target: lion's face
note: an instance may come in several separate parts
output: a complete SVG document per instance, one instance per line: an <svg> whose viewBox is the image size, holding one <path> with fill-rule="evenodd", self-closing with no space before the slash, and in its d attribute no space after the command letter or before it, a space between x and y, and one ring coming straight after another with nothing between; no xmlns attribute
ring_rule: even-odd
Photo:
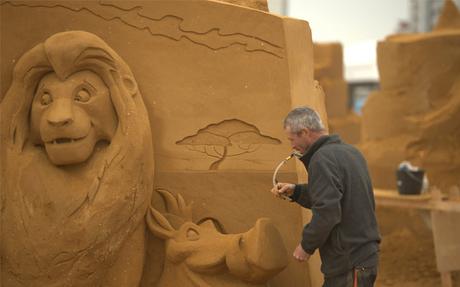
<svg viewBox="0 0 460 287"><path fill-rule="evenodd" d="M43 77L39 83L32 103L30 119L31 133L31 139L34 144L44 145L49 159L54 165L65 165L81 163L87 160L92 154L97 142L104 140L110 142L115 133L118 122L117 116L110 98L110 91L98 75L90 71L80 71L63 80L59 79L55 73L50 73Z"/></svg>

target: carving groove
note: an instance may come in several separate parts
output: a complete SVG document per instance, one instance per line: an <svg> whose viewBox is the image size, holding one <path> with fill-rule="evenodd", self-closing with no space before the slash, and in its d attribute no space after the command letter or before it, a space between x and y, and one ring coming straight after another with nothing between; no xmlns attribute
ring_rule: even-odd
<svg viewBox="0 0 460 287"><path fill-rule="evenodd" d="M166 15L158 19L153 18L143 14L138 10L142 10L142 6L136 6L129 8L124 8L114 4L101 1L97 2L87 1L84 6L80 4L68 2L61 2L58 4L50 4L46 2L38 1L31 3L27 3L16 1L1 1L0 5L8 4L14 7L45 8L61 8L76 12L86 11L106 21L118 20L123 23L133 28L140 30L145 30L153 36L160 36L171 40L178 41L185 39L193 43L207 48L216 51L228 48L234 46L243 46L246 52L262 52L280 58L284 58L284 49L278 45L269 42L263 39L253 36L240 33L233 33L227 34L221 33L219 28L212 28L205 32L188 31L180 27L184 19L174 15Z"/></svg>
<svg viewBox="0 0 460 287"><path fill-rule="evenodd" d="M218 159L210 165L209 170L217 170L222 162L229 157L233 157L248 153L252 153L259 149L262 144L281 144L280 140L266 135L262 135L257 127L253 125L237 119L228 119L217 123L211 124L197 131L195 135L188 136L176 142L179 145L185 145L189 150L206 154L206 155Z"/></svg>

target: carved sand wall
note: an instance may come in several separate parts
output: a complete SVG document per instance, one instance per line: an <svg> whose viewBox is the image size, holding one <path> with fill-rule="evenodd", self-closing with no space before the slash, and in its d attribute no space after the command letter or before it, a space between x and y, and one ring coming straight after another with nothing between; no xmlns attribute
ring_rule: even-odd
<svg viewBox="0 0 460 287"><path fill-rule="evenodd" d="M407 160L426 169L428 178L431 184L441 187L448 187L452 185L460 185L460 82L460 29L457 23L460 15L452 1L447 1L444 9L437 29L431 33L391 36L379 43L377 51L381 90L371 94L363 109L363 141L362 148L368 160L372 174L374 183L377 187L396 188L395 171L400 161Z"/></svg>
<svg viewBox="0 0 460 287"><path fill-rule="evenodd" d="M150 119L142 124L150 123L153 144L155 148L155 172L146 168L140 172L129 165L118 168L119 173L151 175L140 181L147 186L152 179L156 188L163 188L182 194L187 202L194 201L194 220L209 217L218 221L228 234L239 234L251 229L260 218L269 218L279 231L286 249L291 252L297 245L304 220L300 208L289 203L274 199L270 193L273 168L291 152L282 127L282 119L293 106L310 105L319 110L326 122L325 109L320 87L314 83L311 35L307 22L272 15L262 11L215 1L17 1L1 1L1 34L3 45L1 52L1 83L2 109L7 100L7 89L14 82L11 72L23 54L51 36L64 31L87 31L101 38L124 59L134 76ZM271 286L316 286L319 264L312 260L308 267L289 258L288 266L268 282ZM141 286L157 286L165 265L163 240L149 233ZM302 167L291 164L280 175L280 179L294 181L304 174ZM203 134L220 142L204 145L218 152L213 157L202 151L202 145L198 140ZM137 152L143 155L136 161L148 160L150 153L137 149L141 145L127 145L132 156L128 161L135 161ZM154 194L152 204L156 210L164 210L161 197ZM211 132L213 127L221 128L220 123L231 123L223 129L224 134ZM119 286L136 286L113 275ZM120 189L131 182L119 175ZM61 180L61 171L69 167L53 167ZM79 182L70 184L77 190L82 190ZM9 121L15 111L11 111L3 118ZM219 163L210 169L213 162L220 159ZM197 144L180 144L190 140ZM225 147L228 147L227 156L223 158ZM49 78L50 83L55 84L56 78ZM122 81L131 89L130 81ZM118 129L122 123L118 114ZM55 193L63 187L57 184ZM130 118L139 114L129 112ZM142 98L135 96L132 100L137 101ZM129 256L122 256L124 263ZM2 216L2 222L10 220ZM112 100L117 112L117 103ZM128 131L129 138L134 134Z"/></svg>
<svg viewBox="0 0 460 287"><path fill-rule="evenodd" d="M356 144L360 141L361 129L361 118L353 112L349 106L348 87L343 74L343 51L341 43L314 43L314 76L319 82L324 90L326 106L329 124L329 129L330 133L335 133L340 135L347 143Z"/></svg>

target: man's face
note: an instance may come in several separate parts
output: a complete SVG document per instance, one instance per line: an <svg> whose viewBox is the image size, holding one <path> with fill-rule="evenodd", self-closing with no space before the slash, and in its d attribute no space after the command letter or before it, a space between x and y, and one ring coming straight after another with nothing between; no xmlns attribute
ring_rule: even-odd
<svg viewBox="0 0 460 287"><path fill-rule="evenodd" d="M290 127L289 126L285 128L285 131L287 135L287 137L290 142L292 149L293 149L303 154L307 151L311 144L310 142L309 135L309 130L307 129L302 129L301 131L297 132L292 132Z"/></svg>
<svg viewBox="0 0 460 287"><path fill-rule="evenodd" d="M48 156L51 162L56 165L76 164L86 161L91 155L97 142L101 140L111 141L118 124L117 116L112 104L109 90L98 75L90 71L80 71L63 80L59 79L55 73L48 74L41 79L33 100L30 117L31 139L34 144L44 145Z"/></svg>

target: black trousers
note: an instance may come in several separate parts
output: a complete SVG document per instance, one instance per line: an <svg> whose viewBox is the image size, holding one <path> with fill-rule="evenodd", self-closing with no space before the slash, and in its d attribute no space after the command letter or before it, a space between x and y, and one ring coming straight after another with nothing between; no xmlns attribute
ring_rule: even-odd
<svg viewBox="0 0 460 287"><path fill-rule="evenodd" d="M377 276L377 267L357 267L347 272L336 276L330 277L326 277L322 287L373 287Z"/></svg>

